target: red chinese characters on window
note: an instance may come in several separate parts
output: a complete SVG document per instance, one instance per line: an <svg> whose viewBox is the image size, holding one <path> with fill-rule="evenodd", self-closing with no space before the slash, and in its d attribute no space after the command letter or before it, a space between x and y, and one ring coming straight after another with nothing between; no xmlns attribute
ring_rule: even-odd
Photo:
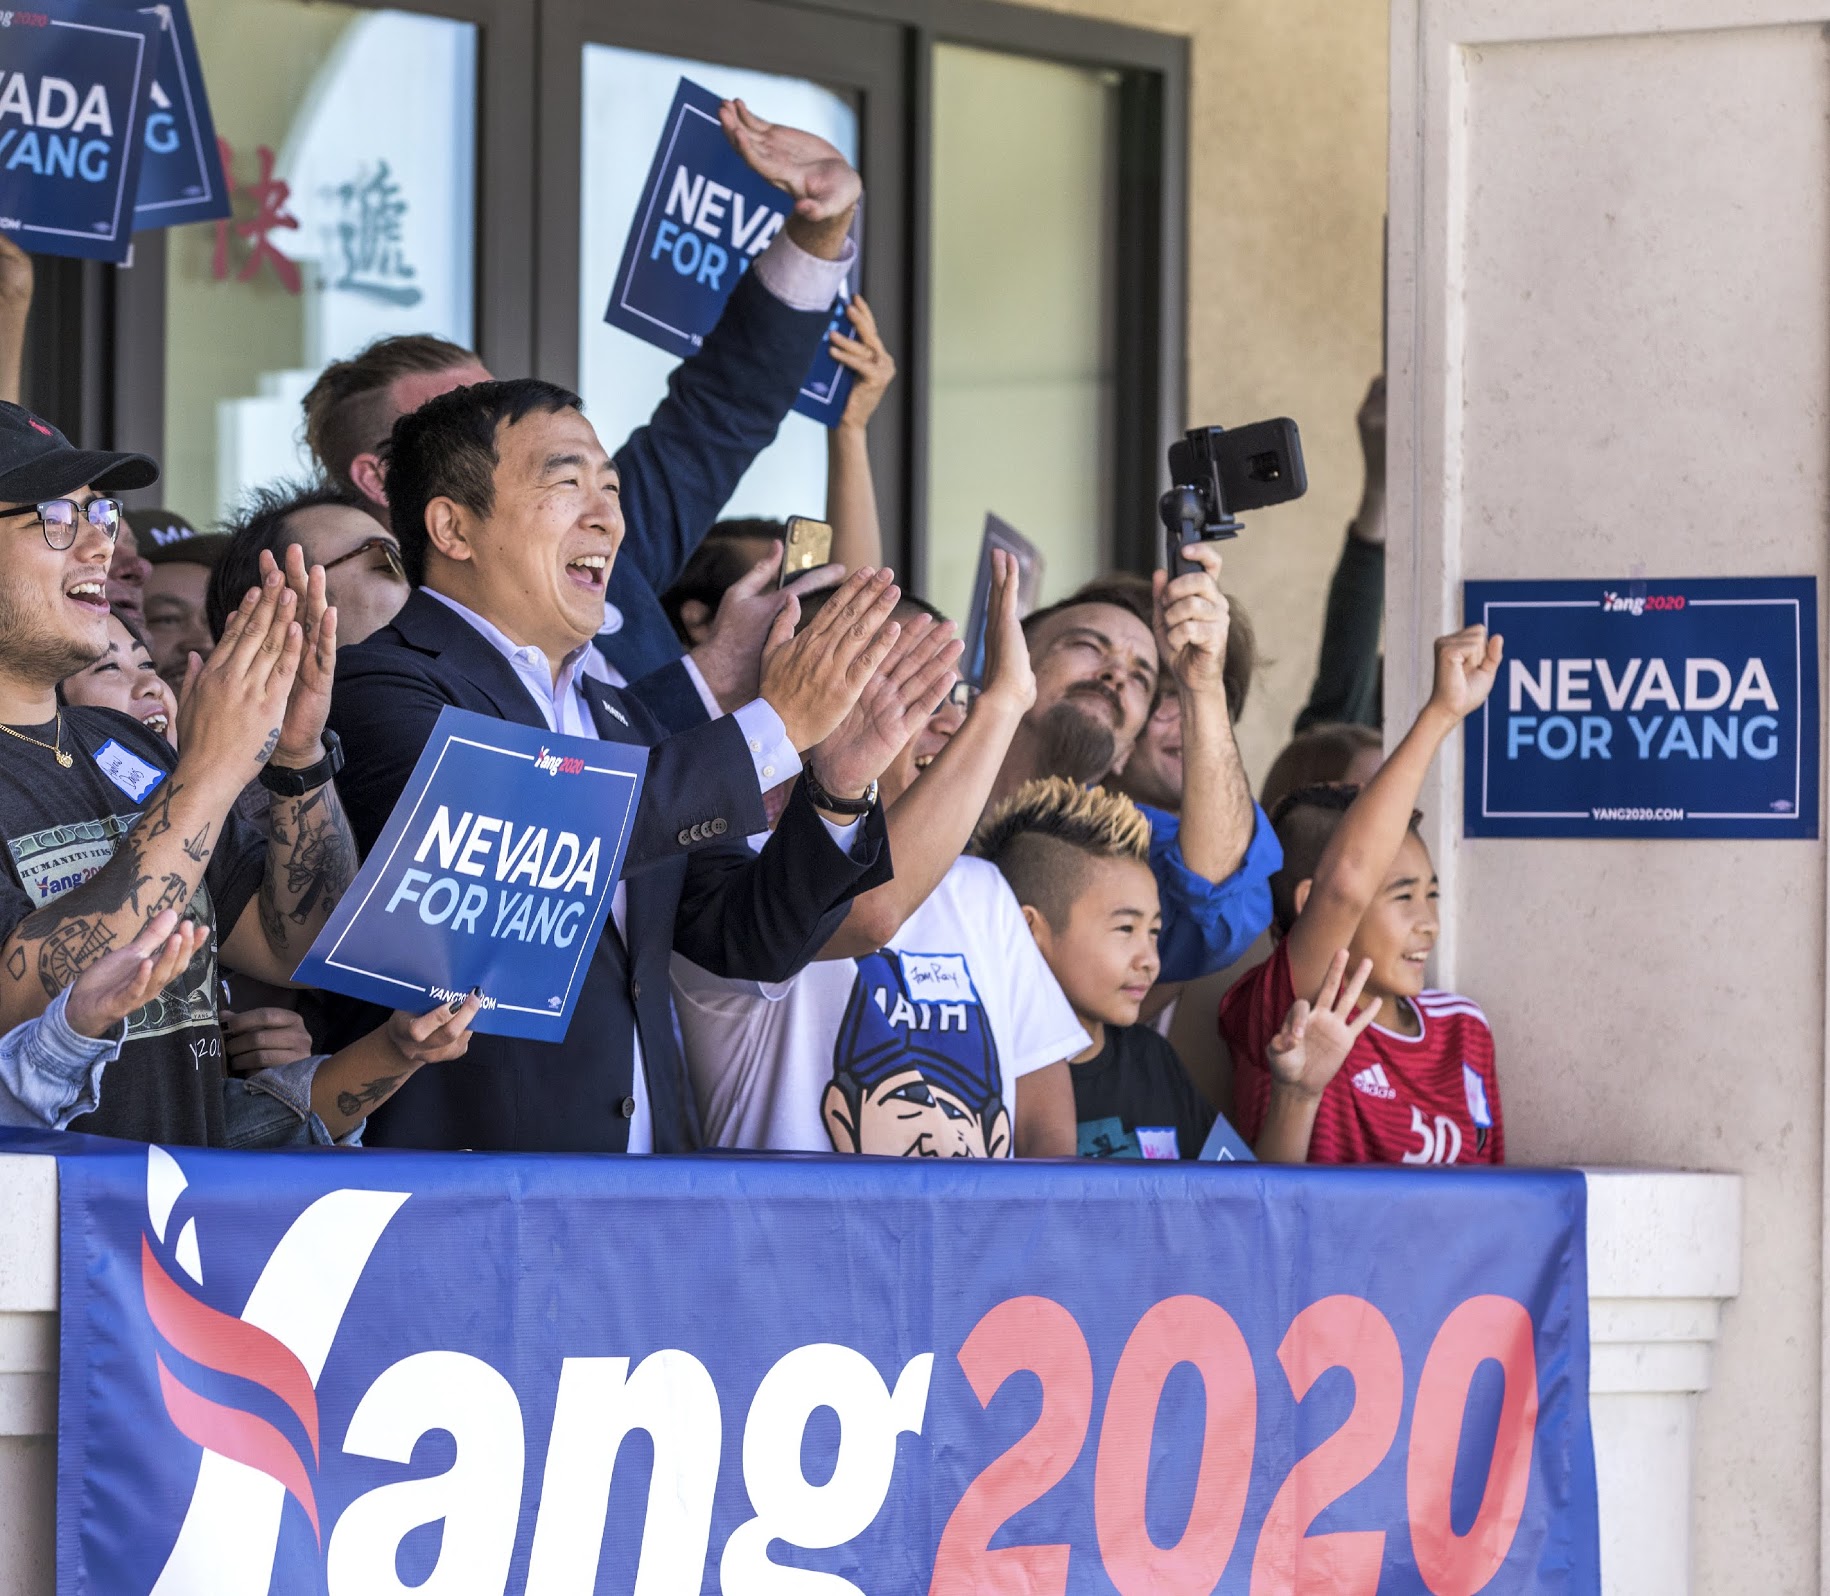
<svg viewBox="0 0 1830 1596"><path fill-rule="evenodd" d="M217 139L224 174L234 198L247 201L247 206L237 205L238 211L251 207L253 212L238 219L225 218L217 221L211 276L221 282L231 274L231 234L246 242L245 254L235 280L246 283L257 278L264 263L270 263L275 276L289 294L299 295L302 285L298 265L278 249L271 236L276 229L298 229L300 224L287 208L291 188L286 182L273 176L274 154L268 146L258 146L259 181L237 187L234 181L234 153L227 139Z"/></svg>

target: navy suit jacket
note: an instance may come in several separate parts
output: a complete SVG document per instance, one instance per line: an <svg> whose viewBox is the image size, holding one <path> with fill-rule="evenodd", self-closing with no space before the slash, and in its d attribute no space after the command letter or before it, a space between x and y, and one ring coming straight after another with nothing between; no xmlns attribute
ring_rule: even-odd
<svg viewBox="0 0 1830 1596"><path fill-rule="evenodd" d="M671 737L631 694L589 681L585 698L602 739L652 747L623 871L627 888L626 941L607 920L563 1043L476 1035L465 1060L426 1066L370 1118L365 1138L370 1144L528 1151L623 1151L633 1106L633 1036L640 1034L657 1151L688 1151L700 1144L696 1111L675 1041L670 1005L670 953L676 949L719 975L782 982L809 963L842 921L852 896L890 879L889 852L880 810L866 819L854 858L834 844L799 784L767 846L758 855L742 839L767 827L752 760L740 727L727 716ZM338 787L361 849L372 847L446 705L533 726L547 724L511 666L464 618L417 590L388 627L340 655L330 721L347 754ZM380 1022L382 1011L344 1000L336 1046Z"/></svg>
<svg viewBox="0 0 1830 1596"><path fill-rule="evenodd" d="M671 372L667 394L650 420L615 452L627 535L607 582L607 599L623 614L623 627L597 644L632 686L632 690L670 729L694 725L706 718L691 683L678 663L682 649L658 599L673 584L758 453L771 442L799 392L829 323L830 311L804 312L792 309L769 293L751 270L743 274L701 348Z"/></svg>

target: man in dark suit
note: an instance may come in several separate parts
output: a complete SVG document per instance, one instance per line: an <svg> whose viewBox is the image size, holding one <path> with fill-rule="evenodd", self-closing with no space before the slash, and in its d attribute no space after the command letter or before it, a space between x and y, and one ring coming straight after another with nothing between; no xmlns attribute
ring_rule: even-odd
<svg viewBox="0 0 1830 1596"><path fill-rule="evenodd" d="M774 439L827 332L835 300L856 252L848 234L861 190L859 175L831 144L813 134L765 122L738 101L728 101L720 114L727 136L752 169L787 193L795 203L777 236L740 277L717 324L696 353L676 368L654 416L615 451L630 541L609 582L607 599L617 625L596 641L613 670L670 729L698 725L723 702L741 703L754 693L757 606L734 606L717 635L684 656L657 597L674 583L757 455ZM303 400L306 442L325 473L365 501L384 524L389 514L381 447L395 419L443 392L492 377L475 353L441 339L416 335L385 339L325 369Z"/></svg>
<svg viewBox="0 0 1830 1596"><path fill-rule="evenodd" d="M393 622L341 657L330 721L345 745L344 795L360 845L372 846L446 704L579 736L648 744L653 749L618 895L563 1044L479 1036L464 1068L418 1076L371 1119L366 1138L380 1144L532 1150L688 1151L699 1138L669 1015L669 957L676 947L703 965L740 978L782 981L812 959L843 918L852 896L890 878L875 778L953 683L950 671L902 669L871 680L898 637L890 572L859 571L797 637L797 602L786 599L764 650L760 696L730 715L670 738L636 699L592 673L608 578L622 535L617 469L569 392L531 379L458 388L398 420L391 438L388 483L392 522L414 592ZM762 793L801 775L769 844L754 854L742 839L766 828Z"/></svg>

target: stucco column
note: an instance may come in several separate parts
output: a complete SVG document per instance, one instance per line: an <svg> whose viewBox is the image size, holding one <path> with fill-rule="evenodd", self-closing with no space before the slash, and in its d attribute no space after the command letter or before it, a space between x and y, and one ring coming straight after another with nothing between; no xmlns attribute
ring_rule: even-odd
<svg viewBox="0 0 1830 1596"><path fill-rule="evenodd" d="M0 1596L50 1596L54 1588L54 1511L57 1392L58 1222L56 1161L48 1157L0 1156L0 1259Z"/></svg>

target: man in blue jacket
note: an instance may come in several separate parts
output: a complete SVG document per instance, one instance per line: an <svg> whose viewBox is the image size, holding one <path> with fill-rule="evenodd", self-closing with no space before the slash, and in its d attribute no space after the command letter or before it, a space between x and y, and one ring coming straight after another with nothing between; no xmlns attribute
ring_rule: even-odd
<svg viewBox="0 0 1830 1596"><path fill-rule="evenodd" d="M612 685L626 685L669 729L683 729L754 695L756 660L774 606L766 603L685 658L657 597L672 585L757 454L772 441L814 357L856 248L847 236L862 188L859 175L831 144L813 134L764 122L739 101L726 101L720 113L725 133L752 168L796 202L782 229L738 281L722 316L698 352L675 369L658 410L614 454L628 539L608 584L606 633L597 639ZM308 446L328 476L367 499L384 526L389 522L381 447L396 419L455 387L491 380L478 355L439 338L413 336L386 339L324 371L303 401Z"/></svg>

